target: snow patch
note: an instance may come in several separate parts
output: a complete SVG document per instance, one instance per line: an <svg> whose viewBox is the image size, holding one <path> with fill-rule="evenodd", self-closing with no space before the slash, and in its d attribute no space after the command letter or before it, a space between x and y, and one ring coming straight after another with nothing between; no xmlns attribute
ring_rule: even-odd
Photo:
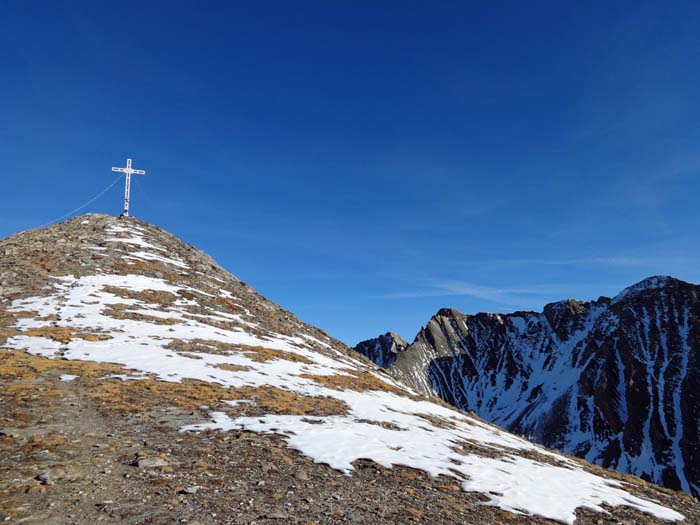
<svg viewBox="0 0 700 525"><path fill-rule="evenodd" d="M626 505L666 520L681 521L683 516L654 502L633 496L620 488L621 483L590 474L571 464L566 467L559 467L513 455L491 458L456 452L455 445L466 439L481 441L484 437L491 445L508 447L517 445L509 435L496 436L491 429L481 428L465 421L455 430L439 429L423 422L398 430L387 428L346 416L315 417L289 416L242 417L233 419L221 412L212 412L212 422L182 427L181 431L223 430L242 429L255 432L284 435L289 447L347 474L353 471L352 463L359 459L370 459L387 468L397 465L420 469L434 476L442 475L458 479L469 478L461 484L465 491L484 493L490 498L489 504L510 512L543 517L571 525L575 522L575 510L580 507L604 513L603 503L612 506ZM404 422L414 416L400 413L397 419L388 413L383 421Z"/></svg>

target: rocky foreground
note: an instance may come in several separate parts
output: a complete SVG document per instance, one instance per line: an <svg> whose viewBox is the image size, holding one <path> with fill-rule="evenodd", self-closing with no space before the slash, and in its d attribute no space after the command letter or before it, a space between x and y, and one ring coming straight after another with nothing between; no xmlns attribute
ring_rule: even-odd
<svg viewBox="0 0 700 525"><path fill-rule="evenodd" d="M549 451L403 386L320 330L302 322L220 268L210 258L159 229L136 220L89 214L46 229L23 232L0 242L0 418L0 516L8 523L370 523L611 523L700 523L700 507L692 498Z"/></svg>

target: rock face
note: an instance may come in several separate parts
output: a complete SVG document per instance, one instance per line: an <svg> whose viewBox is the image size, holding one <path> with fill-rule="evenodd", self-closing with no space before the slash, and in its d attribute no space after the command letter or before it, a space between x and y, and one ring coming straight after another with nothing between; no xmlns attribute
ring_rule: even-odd
<svg viewBox="0 0 700 525"><path fill-rule="evenodd" d="M377 337L360 342L353 349L368 358L379 366L386 368L391 366L396 360L399 354L408 347L408 342L395 333L389 332Z"/></svg>
<svg viewBox="0 0 700 525"><path fill-rule="evenodd" d="M163 230L133 218L86 215L47 228L23 232L0 241L0 346L0 521L42 523L94 523L105 518L121 523L266 523L270 520L334 523L354 521L389 525L411 521L444 525L461 523L526 524L565 523L594 524L606 510L615 521L649 524L662 520L700 522L700 506L691 498L560 455L406 387L338 341L271 302L216 264L211 258ZM695 365L674 362L670 353L665 370ZM672 401L676 387L669 375L666 382ZM637 390L645 391L643 377L634 377ZM578 323L561 320L562 331ZM396 367L409 351L400 352ZM580 362L591 360L583 351Z"/></svg>
<svg viewBox="0 0 700 525"><path fill-rule="evenodd" d="M419 391L434 393L459 408L473 410L483 418L544 445L584 458L588 461L696 495L700 493L700 301L700 287L669 277L651 277L626 289L613 299L602 297L592 303L569 300L547 305L542 313L520 312L505 315L489 314L466 315L452 309L440 309L390 368L390 373Z"/></svg>

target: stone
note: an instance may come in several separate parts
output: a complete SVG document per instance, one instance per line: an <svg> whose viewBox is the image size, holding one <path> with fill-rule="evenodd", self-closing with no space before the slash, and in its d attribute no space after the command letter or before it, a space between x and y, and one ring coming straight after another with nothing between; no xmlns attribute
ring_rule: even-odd
<svg viewBox="0 0 700 525"><path fill-rule="evenodd" d="M141 468L153 468L164 467L169 466L169 463L165 460L159 457L147 457L143 458L139 458L135 465Z"/></svg>
<svg viewBox="0 0 700 525"><path fill-rule="evenodd" d="M278 469L274 464L270 463L264 463L262 467L263 472L266 474L270 472L274 472L278 471Z"/></svg>
<svg viewBox="0 0 700 525"><path fill-rule="evenodd" d="M36 476L35 479L41 483L43 485L51 485L54 483L53 482L50 478L48 473L41 473Z"/></svg>
<svg viewBox="0 0 700 525"><path fill-rule="evenodd" d="M201 460L197 460L191 465L195 468L205 470L209 469L209 465L205 462Z"/></svg>
<svg viewBox="0 0 700 525"><path fill-rule="evenodd" d="M264 518L271 519L280 519L285 520L289 518L288 514L282 511L274 511L274 512L266 514Z"/></svg>
<svg viewBox="0 0 700 525"><path fill-rule="evenodd" d="M299 480L300 481L305 481L309 479L308 473L304 470L300 470L295 473L295 479Z"/></svg>

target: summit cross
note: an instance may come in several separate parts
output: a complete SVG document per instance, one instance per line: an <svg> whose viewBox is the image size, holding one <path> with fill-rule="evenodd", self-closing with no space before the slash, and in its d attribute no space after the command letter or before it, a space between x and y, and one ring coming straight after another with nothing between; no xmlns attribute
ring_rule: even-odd
<svg viewBox="0 0 700 525"><path fill-rule="evenodd" d="M129 216L130 188L131 174L137 174L144 175L147 173L143 170L132 169L132 159L128 158L126 168L112 167L112 172L118 172L125 173L125 184L124 205L123 216Z"/></svg>

